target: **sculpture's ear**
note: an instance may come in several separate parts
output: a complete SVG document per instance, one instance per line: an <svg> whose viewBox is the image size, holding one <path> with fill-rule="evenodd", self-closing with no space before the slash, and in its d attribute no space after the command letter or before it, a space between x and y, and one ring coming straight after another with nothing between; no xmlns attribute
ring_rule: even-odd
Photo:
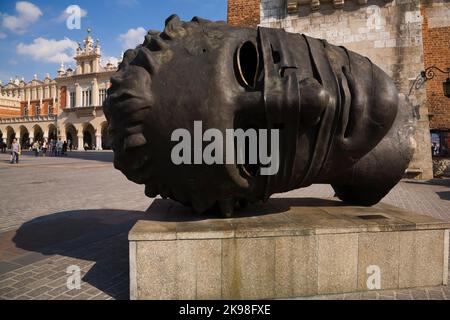
<svg viewBox="0 0 450 320"><path fill-rule="evenodd" d="M250 89L255 89L259 68L260 61L259 54L258 50L255 44L251 41L246 41L239 46L237 50L235 59L236 67L236 76L240 84Z"/></svg>

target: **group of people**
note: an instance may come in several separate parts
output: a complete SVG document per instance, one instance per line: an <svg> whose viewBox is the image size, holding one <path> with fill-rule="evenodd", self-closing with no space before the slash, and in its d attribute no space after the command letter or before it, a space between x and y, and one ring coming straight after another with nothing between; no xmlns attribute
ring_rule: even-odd
<svg viewBox="0 0 450 320"><path fill-rule="evenodd" d="M45 140L36 141L31 145L31 149L34 153L37 158L41 153L43 157L47 156L47 152L52 156L62 156L67 155L67 152L69 144L67 141L62 141L61 139L55 140L51 139L49 143L46 138Z"/></svg>
<svg viewBox="0 0 450 320"><path fill-rule="evenodd" d="M44 157L48 155L57 157L67 155L67 151L70 145L71 150L71 143L60 139L57 140L51 139L49 143L46 139L41 140L36 140L29 148L31 152L32 150L37 158L40 154ZM22 148L16 138L14 138L11 145L11 157L10 164L19 163L19 156L20 158ZM6 143L5 145L5 152L6 150Z"/></svg>

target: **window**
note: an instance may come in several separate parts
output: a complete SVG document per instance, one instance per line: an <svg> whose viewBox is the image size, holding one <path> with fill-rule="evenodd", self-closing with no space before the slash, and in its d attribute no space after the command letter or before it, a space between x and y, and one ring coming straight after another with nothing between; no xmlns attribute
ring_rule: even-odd
<svg viewBox="0 0 450 320"><path fill-rule="evenodd" d="M87 107L92 105L92 92L89 88L88 90L83 90L82 93L82 106Z"/></svg>
<svg viewBox="0 0 450 320"><path fill-rule="evenodd" d="M99 104L102 105L106 98L107 94L107 89L100 89L99 92Z"/></svg>
<svg viewBox="0 0 450 320"><path fill-rule="evenodd" d="M25 106L23 110L23 114L24 116L28 116L28 106Z"/></svg>
<svg viewBox="0 0 450 320"><path fill-rule="evenodd" d="M41 109L40 105L36 105L35 110L35 115L38 116L41 114Z"/></svg>
<svg viewBox="0 0 450 320"><path fill-rule="evenodd" d="M444 130L433 130L431 133L431 151L433 156L442 157L448 157L450 154L450 131Z"/></svg>
<svg viewBox="0 0 450 320"><path fill-rule="evenodd" d="M76 104L76 96L75 92L70 92L69 96L70 100L69 103L70 108L74 108Z"/></svg>
<svg viewBox="0 0 450 320"><path fill-rule="evenodd" d="M48 107L48 115L52 115L53 113L53 107L54 106L50 105Z"/></svg>

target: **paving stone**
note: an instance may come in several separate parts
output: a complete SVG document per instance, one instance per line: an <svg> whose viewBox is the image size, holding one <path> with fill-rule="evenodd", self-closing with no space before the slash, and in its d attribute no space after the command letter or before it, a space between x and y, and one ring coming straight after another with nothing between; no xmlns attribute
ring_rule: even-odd
<svg viewBox="0 0 450 320"><path fill-rule="evenodd" d="M364 300L378 300L378 298L379 296L377 292L363 292L361 295L361 299Z"/></svg>
<svg viewBox="0 0 450 320"><path fill-rule="evenodd" d="M0 289L0 296L2 296L15 290L15 288L11 287L3 287L1 288Z"/></svg>
<svg viewBox="0 0 450 320"><path fill-rule="evenodd" d="M361 294L359 293L348 293L350 294L345 294L344 296L344 300L360 300L361 298Z"/></svg>
<svg viewBox="0 0 450 320"><path fill-rule="evenodd" d="M395 300L412 300L412 296L409 294L407 294L397 293L395 298L397 299Z"/></svg>
<svg viewBox="0 0 450 320"><path fill-rule="evenodd" d="M30 232L6 246L21 255L18 259L23 265L0 259L0 299L67 299L78 298L107 300L112 299L126 299L129 293L127 228L120 230L120 222L132 222L144 216L152 200L144 196L144 187L130 182L102 156L93 155L90 160L68 158L36 158L24 156L21 167L13 167L2 162L9 156L0 154L0 177L4 185L17 185L17 188L5 188L0 199L0 239L8 238L4 232L13 232L20 235L25 225L35 233L40 224L46 227L46 233L54 235L54 239L48 239L53 246L40 247L35 243L42 237L34 238ZM449 192L450 178L426 181L403 180L384 198L382 202L450 221L450 202L438 196L443 192ZM441 286L435 288L404 290L389 290L365 294L357 293L323 296L320 299L409 299L450 299L450 288ZM276 198L311 197L331 197L335 194L329 185L313 185L307 188L275 195ZM66 284L67 277L66 268L73 264L81 266L81 290L68 291ZM91 240L73 248L67 244L76 237ZM48 194L59 189L59 196L48 202ZM23 194L27 194L27 201L8 201ZM57 232L64 228L74 235L66 239L67 232ZM112 228L117 228L117 234L108 234ZM48 173L50 169L52 173L50 182Z"/></svg>
<svg viewBox="0 0 450 320"><path fill-rule="evenodd" d="M93 295L88 294L85 292L82 293L72 298L72 300L89 300Z"/></svg>
<svg viewBox="0 0 450 320"><path fill-rule="evenodd" d="M12 285L17 282L15 281L17 280L15 280L11 278L12 279L7 279L0 281L0 288L7 287Z"/></svg>
<svg viewBox="0 0 450 320"><path fill-rule="evenodd" d="M49 287L43 286L45 287L40 287L31 291L27 293L28 296L33 297L38 297L38 296L47 292L52 289Z"/></svg>
<svg viewBox="0 0 450 320"><path fill-rule="evenodd" d="M63 294L69 290L66 286L62 286L60 287L54 288L49 291L45 292L48 294L53 297L55 297Z"/></svg>
<svg viewBox="0 0 450 320"><path fill-rule="evenodd" d="M36 274L30 271L29 271L15 276L11 279L18 281L28 279L30 279Z"/></svg>
<svg viewBox="0 0 450 320"><path fill-rule="evenodd" d="M51 300L53 297L49 295L44 293L44 294L39 295L36 297L32 299L34 300Z"/></svg>
<svg viewBox="0 0 450 320"><path fill-rule="evenodd" d="M387 296L381 295L377 298L380 300L395 300L397 299L393 296Z"/></svg>

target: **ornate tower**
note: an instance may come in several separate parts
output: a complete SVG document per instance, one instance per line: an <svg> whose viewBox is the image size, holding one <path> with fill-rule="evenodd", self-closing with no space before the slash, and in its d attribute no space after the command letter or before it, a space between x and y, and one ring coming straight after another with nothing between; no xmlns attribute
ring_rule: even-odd
<svg viewBox="0 0 450 320"><path fill-rule="evenodd" d="M80 43L76 53L75 59L77 64L75 74L81 74L96 73L100 71L100 60L101 54L100 43L98 38L94 45L94 41L91 35L91 30L89 27L87 30L87 35L83 42L83 48Z"/></svg>

